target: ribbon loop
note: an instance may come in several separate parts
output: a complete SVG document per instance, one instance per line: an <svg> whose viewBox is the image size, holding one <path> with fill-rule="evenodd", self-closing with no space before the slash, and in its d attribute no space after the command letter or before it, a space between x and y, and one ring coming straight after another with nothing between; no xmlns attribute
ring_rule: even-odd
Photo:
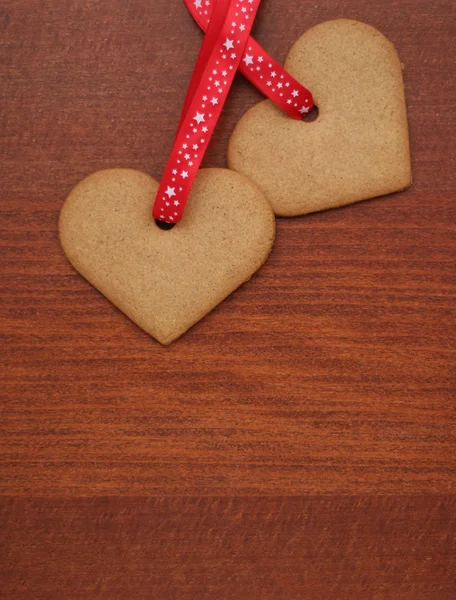
<svg viewBox="0 0 456 600"><path fill-rule="evenodd" d="M172 151L159 187L153 209L153 218L172 225L181 220L194 181L212 136L238 69L242 72L266 95L293 117L299 119L313 107L312 95L284 70L282 66L267 55L250 35L261 0L185 0L187 6L198 22L206 32L190 84Z"/></svg>
<svg viewBox="0 0 456 600"><path fill-rule="evenodd" d="M312 93L291 75L256 42L253 38L249 38L239 70L260 91L293 118L299 120L313 108L314 104ZM184 0L189 11L202 30L206 31L212 19L215 4L218 0ZM240 8L232 22L232 33L245 27L245 21L243 17L254 0L240 0Z"/></svg>

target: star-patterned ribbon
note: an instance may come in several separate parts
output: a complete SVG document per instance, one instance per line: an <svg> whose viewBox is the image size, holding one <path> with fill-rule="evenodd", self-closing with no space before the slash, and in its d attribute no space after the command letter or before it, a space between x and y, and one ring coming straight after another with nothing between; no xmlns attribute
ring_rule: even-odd
<svg viewBox="0 0 456 600"><path fill-rule="evenodd" d="M299 120L313 108L314 104L312 94L300 83L287 72L277 61L270 57L254 39L249 38L239 69L265 96L269 98L292 117ZM187 7L191 14L203 31L207 29L212 17L216 0L184 0ZM235 17L231 23L231 35L234 35L235 31L244 31L246 26L244 17L248 14L249 6L253 4L253 0L241 0L239 10L235 12Z"/></svg>
<svg viewBox="0 0 456 600"><path fill-rule="evenodd" d="M261 0L185 0L187 7L206 33L190 84L175 141L153 206L153 216L157 221L174 224L181 220L193 184L238 69L267 96L294 118L300 119L313 108L312 94L287 73L280 64L270 58L250 35Z"/></svg>
<svg viewBox="0 0 456 600"><path fill-rule="evenodd" d="M211 18L193 74L173 148L156 197L153 209L153 216L156 220L173 224L180 221L193 183L219 118L248 43L250 34L261 0L215 0ZM246 27L234 30L232 24L235 19L242 20Z"/></svg>

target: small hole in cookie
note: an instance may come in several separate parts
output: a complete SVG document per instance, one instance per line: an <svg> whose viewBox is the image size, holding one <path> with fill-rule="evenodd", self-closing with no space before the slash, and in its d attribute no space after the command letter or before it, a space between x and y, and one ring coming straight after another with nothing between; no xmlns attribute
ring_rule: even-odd
<svg viewBox="0 0 456 600"><path fill-rule="evenodd" d="M176 224L177 223L169 223L156 219L155 221L158 227L164 231L168 231L174 228Z"/></svg>
<svg viewBox="0 0 456 600"><path fill-rule="evenodd" d="M306 122L308 123L313 122L317 119L319 115L319 111L317 106L314 106L309 112L309 113L303 115L302 121Z"/></svg>

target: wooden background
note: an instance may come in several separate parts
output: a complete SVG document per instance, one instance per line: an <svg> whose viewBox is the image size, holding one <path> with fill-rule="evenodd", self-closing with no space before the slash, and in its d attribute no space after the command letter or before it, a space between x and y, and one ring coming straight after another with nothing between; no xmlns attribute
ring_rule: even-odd
<svg viewBox="0 0 456 600"><path fill-rule="evenodd" d="M70 188L89 172L108 167L133 167L161 177L202 36L179 0L4 0L0 1L0 242L1 248L0 497L0 597L7 599L307 600L380 599L447 600L454 598L456 582L455 253L455 10L453 0L320 0L264 0L255 35L275 57L283 60L293 41L309 26L339 16L363 20L381 29L395 44L405 65L414 172L412 191L301 219L279 220L277 244L270 260L257 276L172 347L163 349L126 319L72 270L60 250L56 228L59 211ZM239 76L205 163L223 167L229 135L238 119L260 96Z"/></svg>

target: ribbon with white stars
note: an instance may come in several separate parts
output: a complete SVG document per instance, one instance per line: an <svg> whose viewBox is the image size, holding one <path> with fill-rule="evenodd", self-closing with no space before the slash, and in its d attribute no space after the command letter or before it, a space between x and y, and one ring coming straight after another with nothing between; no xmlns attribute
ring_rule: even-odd
<svg viewBox="0 0 456 600"><path fill-rule="evenodd" d="M249 38L239 69L265 96L269 98L293 118L300 120L313 108L314 102L311 93L285 70L279 63L269 56L253 38ZM206 31L210 23L217 0L184 0L188 9L200 27ZM238 30L244 32L251 18L250 10L255 0L239 0L239 8L235 13L231 26L230 34L234 35Z"/></svg>
<svg viewBox="0 0 456 600"><path fill-rule="evenodd" d="M210 21L190 85L175 142L156 197L153 209L153 217L160 221L173 224L181 220L193 183L225 103L236 73L245 54L250 34L261 0L215 0ZM232 23L242 15L245 23L244 27L234 29Z"/></svg>

